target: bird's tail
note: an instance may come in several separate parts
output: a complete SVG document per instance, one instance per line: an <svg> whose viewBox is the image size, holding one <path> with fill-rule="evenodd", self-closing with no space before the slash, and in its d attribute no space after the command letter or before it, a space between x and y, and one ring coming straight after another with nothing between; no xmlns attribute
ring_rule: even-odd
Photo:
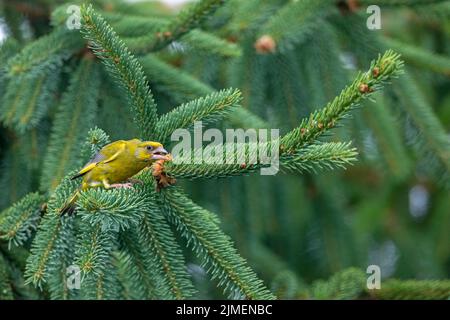
<svg viewBox="0 0 450 320"><path fill-rule="evenodd" d="M67 200L63 207L60 210L60 214L62 215L66 214L71 215L75 212L76 208L76 202L78 198L79 194L79 190L78 190L74 192L74 194L69 198L71 199Z"/></svg>

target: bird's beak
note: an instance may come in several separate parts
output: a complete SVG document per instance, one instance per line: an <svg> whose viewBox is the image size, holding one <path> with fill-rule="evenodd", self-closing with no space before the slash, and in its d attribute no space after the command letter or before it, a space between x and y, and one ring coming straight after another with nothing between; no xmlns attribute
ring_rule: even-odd
<svg viewBox="0 0 450 320"><path fill-rule="evenodd" d="M169 153L161 146L160 146L153 151L151 160L166 160Z"/></svg>

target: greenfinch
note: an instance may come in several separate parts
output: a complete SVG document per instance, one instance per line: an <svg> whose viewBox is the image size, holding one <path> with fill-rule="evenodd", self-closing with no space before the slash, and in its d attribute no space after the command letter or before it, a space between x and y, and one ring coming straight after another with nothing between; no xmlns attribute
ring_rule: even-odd
<svg viewBox="0 0 450 320"><path fill-rule="evenodd" d="M162 162L172 159L170 155L163 147L161 143L150 141L142 141L138 139L120 140L111 143L103 147L76 175L71 178L72 180L81 177L83 178L80 189L72 196L60 210L61 214L72 214L75 209L75 203L78 197L80 190L85 190L89 188L102 187L106 189L115 188L131 188L133 184L131 177L138 173L145 168L150 166L157 161L160 167Z"/></svg>

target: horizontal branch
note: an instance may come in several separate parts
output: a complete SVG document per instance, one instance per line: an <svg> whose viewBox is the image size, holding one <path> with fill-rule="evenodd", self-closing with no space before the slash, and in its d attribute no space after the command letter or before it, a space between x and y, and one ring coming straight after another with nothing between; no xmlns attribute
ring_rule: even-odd
<svg viewBox="0 0 450 320"><path fill-rule="evenodd" d="M331 143L313 144L299 151L296 155L282 159L280 165L290 171L299 172L308 171L317 172L318 170L339 168L344 169L348 165L352 164L356 160L357 152L356 148L352 148L350 143L330 142Z"/></svg>
<svg viewBox="0 0 450 320"><path fill-rule="evenodd" d="M370 68L367 72L359 74L350 86L345 88L340 95L322 109L315 112L308 118L303 120L299 126L281 138L278 151L281 165L285 164L287 168L296 169L301 171L307 169L310 162L311 168L330 165L334 156L335 165L341 166L354 160L355 151L351 149L347 150L345 144L335 145L329 144L307 147L316 142L319 137L332 128L352 109L363 99L367 98L375 91L380 89L382 85L400 72L402 65L398 55L389 50L372 63ZM194 178L201 177L222 177L247 174L261 168L270 166L259 161L259 149L263 148L263 154L270 157L272 153L272 145L268 143L251 143L237 144L230 155L227 145L233 141L227 141L227 144L213 146L217 150L222 153L215 162L203 157L204 150L191 150L191 160L187 159L181 163L168 163L166 167L167 172L176 177ZM248 163L249 159L258 159L258 162L252 161ZM319 157L319 152L323 152L323 159ZM244 159L238 162L234 159ZM199 155L203 156L199 161Z"/></svg>

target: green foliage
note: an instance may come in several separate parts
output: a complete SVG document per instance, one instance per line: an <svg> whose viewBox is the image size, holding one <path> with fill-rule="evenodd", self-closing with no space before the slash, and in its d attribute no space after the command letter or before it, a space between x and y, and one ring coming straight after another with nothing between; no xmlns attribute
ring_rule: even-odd
<svg viewBox="0 0 450 320"><path fill-rule="evenodd" d="M32 179L31 175L32 171L23 155L22 143L29 137L21 137L23 138L17 141L6 150L8 151L6 155L2 160L1 167L1 172L2 194L0 201L2 208L6 207L19 200L29 192L31 188Z"/></svg>
<svg viewBox="0 0 450 320"><path fill-rule="evenodd" d="M37 126L53 103L53 97L56 91L59 77L58 71L47 70L44 74L29 76L31 75L23 75L15 77L8 82L5 95L3 102L3 107L8 109L0 108L1 115L0 119L5 126L15 128L18 132L22 133Z"/></svg>
<svg viewBox="0 0 450 320"><path fill-rule="evenodd" d="M145 256L147 260L152 259L153 262L148 265L155 267L147 270L157 270L160 274L162 281L156 282L158 286L158 297L162 299L183 299L190 298L195 292L190 277L185 266L181 249L178 244L161 211L156 204L156 197L155 197L152 183L145 188L148 195L145 199L149 202L144 213L145 215L143 220L137 231L139 232L138 241L142 248L150 248L152 252L146 252Z"/></svg>
<svg viewBox="0 0 450 320"><path fill-rule="evenodd" d="M142 57L140 61L146 73L151 78L154 85L156 87L163 92L171 95L176 102L181 102L194 99L200 96L203 96L211 93L214 90L187 73L180 70L170 65L164 61L153 55L149 54Z"/></svg>
<svg viewBox="0 0 450 320"><path fill-rule="evenodd" d="M389 280L383 283L380 290L371 290L369 293L373 298L385 300L391 299L400 300L448 300L450 293L450 281L446 280L410 280L406 281L396 280Z"/></svg>
<svg viewBox="0 0 450 320"><path fill-rule="evenodd" d="M3 5L0 17L7 27L8 39L0 45L0 212L0 299L196 299L200 298L267 299L448 299L448 280L415 280L448 278L449 244L448 237L449 125L449 8L447 2L415 0L382 1L382 30L368 31L366 26L368 1L202 0L186 5L179 13L155 2L96 1L82 6L81 31L66 29L67 7L84 1L43 1L20 6ZM132 189L79 189L79 182L69 178L104 146L114 140L138 137L163 142L166 149L170 148L170 135L177 129L190 129L196 120L219 128L280 129L280 139L238 144L223 154L222 160L244 158L243 163L213 164L208 153L201 163L165 163L165 173L178 179L177 185L157 191L151 169L140 172ZM276 177L253 175L268 164L247 162L257 151L279 152L280 172ZM382 265L392 279L383 279L381 290L367 290L365 269L368 262ZM60 210L76 193L76 215L60 217ZM80 267L81 289L76 291L69 286L72 267ZM386 85L403 71L403 58L409 66L390 88ZM203 146L192 155L208 150ZM364 110L354 110L360 103Z"/></svg>
<svg viewBox="0 0 450 320"><path fill-rule="evenodd" d="M310 171L317 172L317 170L324 169L344 168L349 164L356 160L357 153L355 148L351 148L349 143L325 143L323 144L317 144L309 146L303 149L294 156L283 163L283 166L292 171L302 172L303 171Z"/></svg>
<svg viewBox="0 0 450 320"><path fill-rule="evenodd" d="M372 289L367 289L366 284L366 279L367 275L361 270L356 268L349 268L334 275L326 281L320 280L313 283L310 290L312 297L316 299L347 299L368 298L386 300L444 300L448 299L450 292L450 282L447 280L404 280L392 279L381 281L380 288Z"/></svg>
<svg viewBox="0 0 450 320"><path fill-rule="evenodd" d="M317 299L334 299L345 300L358 298L363 291L366 284L366 275L360 270L355 268L351 268L335 274L327 281L318 281L312 285L312 296Z"/></svg>
<svg viewBox="0 0 450 320"><path fill-rule="evenodd" d="M1 221L0 232L0 238L9 241L9 243L18 246L23 245L30 237L33 231L35 230L40 219L41 211L40 206L44 199L43 197L36 193L31 193L13 206L7 209L1 216L4 217Z"/></svg>
<svg viewBox="0 0 450 320"><path fill-rule="evenodd" d="M83 7L82 15L83 19L82 23L86 37L90 42L90 46L98 57L101 58L108 71L116 77L119 83L128 96L134 118L139 124L142 137L149 139L155 130L156 124L156 106L152 95L141 67L138 62L125 46L112 29L101 16L93 12L92 7Z"/></svg>
<svg viewBox="0 0 450 320"><path fill-rule="evenodd" d="M178 107L161 117L158 123L158 137L157 141L164 141L178 128L188 128L194 125L194 121L201 121L205 124L215 121L224 117L232 108L237 106L241 98L239 90L228 89L189 102Z"/></svg>
<svg viewBox="0 0 450 320"><path fill-rule="evenodd" d="M96 114L99 80L98 71L98 67L91 58L85 58L76 71L67 90L63 96L54 122L47 153L44 163L43 173L41 181L41 190L45 191L56 187L67 172L76 168L81 165L78 155L82 146L82 142L86 136L90 127L94 124Z"/></svg>
<svg viewBox="0 0 450 320"><path fill-rule="evenodd" d="M49 266L56 260L55 248L58 236L61 230L62 221L56 213L50 215L46 215L39 226L37 235L33 241L33 245L30 256L27 263L28 267L24 276L27 278L27 283L32 283L41 289L43 285L47 280L52 271Z"/></svg>
<svg viewBox="0 0 450 320"><path fill-rule="evenodd" d="M399 52L406 61L418 66L437 73L442 73L448 75L450 74L450 58L432 53L423 49L400 42L392 39L387 38L383 40L389 48L390 47Z"/></svg>
<svg viewBox="0 0 450 320"><path fill-rule="evenodd" d="M112 299L116 298L116 294L114 283L114 270L112 252L115 246L116 238L116 234L110 229L105 229L100 223L92 224L87 221L82 225L82 233L75 254L75 262L81 270L83 279L83 284L81 292L81 296L86 299L95 299L99 300L106 299Z"/></svg>
<svg viewBox="0 0 450 320"><path fill-rule="evenodd" d="M9 271L5 268L7 268L6 262L2 256L0 256L0 299L3 300L12 300L13 296L12 289L9 277Z"/></svg>
<svg viewBox="0 0 450 320"><path fill-rule="evenodd" d="M308 0L306 1L291 1L285 5L272 17L267 21L260 31L260 35L268 35L275 41L276 45L281 52L292 49L295 45L307 39L321 23L323 23L322 17L329 9L329 0Z"/></svg>
<svg viewBox="0 0 450 320"><path fill-rule="evenodd" d="M22 49L21 53L13 57L8 63L5 70L8 72L8 76L13 77L21 74L25 74L28 76L33 76L45 73L49 70L54 70L60 68L63 61L69 57L73 52L76 49L81 47L80 37L64 29L58 29L47 36L42 37L38 40L31 43Z"/></svg>
<svg viewBox="0 0 450 320"><path fill-rule="evenodd" d="M411 161L408 156L407 151L402 142L401 133L396 123L396 119L391 110L389 105L383 96L381 96L376 98L376 103L372 101L368 102L368 106L364 110L364 117L373 133L378 137L377 144L381 156L384 160L382 163L384 164L379 167L387 166L392 174L399 179L403 179L410 173L411 167Z"/></svg>
<svg viewBox="0 0 450 320"><path fill-rule="evenodd" d="M392 77L397 76L401 69L403 64L398 55L392 51L388 51L382 56L380 55L377 60L372 62L368 71L364 73L360 73L352 83L352 84L344 89L338 97L337 97L324 108L314 113L307 119L303 120L299 127L295 129L282 138L281 143L282 148L287 153L292 153L297 149L314 140L326 130L335 126L336 122L344 117L348 111L355 107L361 100L371 95L371 93L377 91L387 81Z"/></svg>
<svg viewBox="0 0 450 320"><path fill-rule="evenodd" d="M234 297L249 299L271 299L275 297L268 291L250 268L246 264L245 260L238 255L229 238L221 232L218 226L217 217L208 211L198 206L187 198L184 194L173 188L161 192L160 203L168 219L172 220L176 227L180 232L194 252L197 255L203 260L203 265L211 275L213 279L217 279L219 286L223 287L225 292Z"/></svg>
<svg viewBox="0 0 450 320"><path fill-rule="evenodd" d="M215 36L197 29L196 29L186 34L181 40L181 44L185 43L188 51L207 54L216 56L229 58L232 57L236 57L241 55L241 50L237 45Z"/></svg>
<svg viewBox="0 0 450 320"><path fill-rule="evenodd" d="M89 130L88 133L88 137L85 142L84 148L88 151L90 148L90 152L88 154L92 156L96 154L102 147L110 143L110 137L101 129L97 127L94 128Z"/></svg>
<svg viewBox="0 0 450 320"><path fill-rule="evenodd" d="M225 0L200 0L178 14L168 25L165 29L159 31L149 47L151 51L159 50L201 24L206 19L217 10L217 8L225 2Z"/></svg>
<svg viewBox="0 0 450 320"><path fill-rule="evenodd" d="M398 85L403 92L407 92L409 95L400 95L400 100L410 116L417 133L416 146L419 147L420 153L427 153L423 150L430 150L431 154L430 158L436 158L438 163L436 165L441 173L442 183L449 183L448 174L450 171L450 143L446 132L433 112L420 88L411 76L407 75ZM433 161L427 160L429 168L433 165Z"/></svg>

